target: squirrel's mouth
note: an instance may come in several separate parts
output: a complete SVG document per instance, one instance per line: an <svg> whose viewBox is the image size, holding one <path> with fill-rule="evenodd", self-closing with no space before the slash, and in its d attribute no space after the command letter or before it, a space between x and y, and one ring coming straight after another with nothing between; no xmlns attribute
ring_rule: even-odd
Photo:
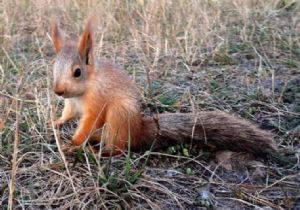
<svg viewBox="0 0 300 210"><path fill-rule="evenodd" d="M55 94L60 97L65 98L70 98L74 96L65 90L64 91L60 91L54 90Z"/></svg>
<svg viewBox="0 0 300 210"><path fill-rule="evenodd" d="M53 88L54 93L58 96L64 98L70 98L77 97L83 95L84 92L78 91L69 90L65 88L63 89L64 88L59 89L57 88Z"/></svg>
<svg viewBox="0 0 300 210"><path fill-rule="evenodd" d="M55 90L55 94L60 97L65 98L69 98L73 96L69 96L71 95L66 92L56 92Z"/></svg>
<svg viewBox="0 0 300 210"><path fill-rule="evenodd" d="M62 95L59 95L63 98L70 98L75 97L67 93L66 93Z"/></svg>
<svg viewBox="0 0 300 210"><path fill-rule="evenodd" d="M72 98L80 96L82 94L71 94L68 92L63 93L65 94L59 95L59 96L65 99L70 98Z"/></svg>

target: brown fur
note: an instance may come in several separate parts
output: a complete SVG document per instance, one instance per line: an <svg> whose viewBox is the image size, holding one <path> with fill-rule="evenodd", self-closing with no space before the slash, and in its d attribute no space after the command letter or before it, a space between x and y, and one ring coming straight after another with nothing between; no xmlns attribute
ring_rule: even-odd
<svg viewBox="0 0 300 210"><path fill-rule="evenodd" d="M95 139L104 141L106 146L106 152L113 151L109 154L118 154L127 147L129 138L133 148L150 147L156 138L158 146L167 146L175 143L190 142L196 142L201 145L207 145L219 148L229 149L237 151L245 151L257 154L269 153L276 150L276 145L271 134L263 131L246 121L222 112L201 112L197 115L189 114L163 114L158 121L159 126L151 119L141 117L140 110L140 94L136 86L126 73L113 64L99 61L93 59L93 41L91 23L92 19L89 18L84 28L83 33L78 43L64 42L61 32L56 23L52 23L51 28L51 34L54 48L57 53L56 59L53 70L54 74L53 88L55 92L65 98L65 105L61 116L54 124L60 125L75 117L80 116L80 122L72 139L72 144L78 146L94 134L97 129L104 127L104 131L101 136L97 136ZM78 78L74 76L75 69L80 69L81 74Z"/></svg>

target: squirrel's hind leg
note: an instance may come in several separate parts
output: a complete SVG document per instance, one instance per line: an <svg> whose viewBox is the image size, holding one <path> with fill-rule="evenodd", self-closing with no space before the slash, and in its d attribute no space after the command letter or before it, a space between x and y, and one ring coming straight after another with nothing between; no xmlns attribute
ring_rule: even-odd
<svg viewBox="0 0 300 210"><path fill-rule="evenodd" d="M129 127L129 120L130 122L129 115L126 109L125 109L121 106L116 105L110 107L107 112L105 125L103 133L103 140L105 143L105 153L110 153L111 150L113 155L120 153L120 152L125 150L128 143Z"/></svg>

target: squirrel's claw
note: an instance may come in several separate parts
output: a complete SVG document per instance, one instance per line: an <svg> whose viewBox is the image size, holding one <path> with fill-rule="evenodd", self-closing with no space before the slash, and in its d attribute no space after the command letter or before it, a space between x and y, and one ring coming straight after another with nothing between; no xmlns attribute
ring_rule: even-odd
<svg viewBox="0 0 300 210"><path fill-rule="evenodd" d="M67 154L71 154L74 153L75 150L81 147L79 146L74 146L70 144L63 144L61 147L62 151Z"/></svg>
<svg viewBox="0 0 300 210"><path fill-rule="evenodd" d="M61 121L63 120L58 119L58 120L53 121L54 128L58 128L63 124L65 123ZM50 128L52 128L52 121L50 121L52 120L48 121L47 126Z"/></svg>

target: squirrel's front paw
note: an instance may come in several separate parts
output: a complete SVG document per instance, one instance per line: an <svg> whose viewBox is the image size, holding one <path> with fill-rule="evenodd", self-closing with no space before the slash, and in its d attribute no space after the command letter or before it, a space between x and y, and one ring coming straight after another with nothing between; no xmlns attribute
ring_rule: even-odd
<svg viewBox="0 0 300 210"><path fill-rule="evenodd" d="M71 154L74 153L75 150L81 147L79 146L74 146L70 144L63 144L61 148L63 152L67 154Z"/></svg>
<svg viewBox="0 0 300 210"><path fill-rule="evenodd" d="M72 139L71 144L74 146L78 146L82 145L85 141L86 140L86 136L83 134L78 132L78 133L75 134Z"/></svg>
<svg viewBox="0 0 300 210"><path fill-rule="evenodd" d="M54 126L57 127L58 127L64 124L66 122L60 118L54 121Z"/></svg>
<svg viewBox="0 0 300 210"><path fill-rule="evenodd" d="M56 119L58 120L53 121L54 128L57 128L63 124L64 124L64 121L60 119ZM48 123L48 127L51 128L52 128L52 123L51 119Z"/></svg>

